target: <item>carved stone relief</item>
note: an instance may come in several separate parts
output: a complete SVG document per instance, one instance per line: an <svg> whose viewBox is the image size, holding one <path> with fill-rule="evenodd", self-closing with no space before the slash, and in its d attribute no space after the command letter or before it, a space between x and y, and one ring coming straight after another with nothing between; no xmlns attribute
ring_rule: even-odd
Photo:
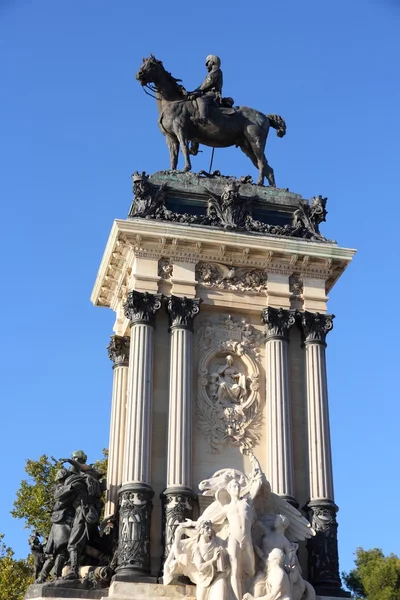
<svg viewBox="0 0 400 600"><path fill-rule="evenodd" d="M215 263L199 262L196 267L196 279L198 283L204 287L244 292L250 292L262 295L267 295L267 273L264 269L246 268L237 268L233 266L227 266L220 263Z"/></svg>
<svg viewBox="0 0 400 600"><path fill-rule="evenodd" d="M237 319L227 314L216 318L205 316L199 332L199 346L203 353L199 363L198 394L197 400L196 425L209 442L213 453L219 453L222 445L229 443L239 448L242 452L250 450L259 440L261 435L262 411L259 392L259 346L263 335L244 319Z"/></svg>
<svg viewBox="0 0 400 600"><path fill-rule="evenodd" d="M153 491L146 489L141 489L139 484L136 489L123 491L120 495L119 522L119 535L118 558L119 572L127 567L136 569L143 572L148 571L150 565L149 560L150 554L149 550L150 538L150 523L152 507L152 501Z"/></svg>
<svg viewBox="0 0 400 600"><path fill-rule="evenodd" d="M292 295L293 300L294 299L300 299L302 298L303 290L303 280L300 274L294 273L289 278L289 289Z"/></svg>
<svg viewBox="0 0 400 600"><path fill-rule="evenodd" d="M172 279L173 267L171 260L168 258L164 258L164 257L159 260L158 267L158 276L163 280L169 282L171 282Z"/></svg>

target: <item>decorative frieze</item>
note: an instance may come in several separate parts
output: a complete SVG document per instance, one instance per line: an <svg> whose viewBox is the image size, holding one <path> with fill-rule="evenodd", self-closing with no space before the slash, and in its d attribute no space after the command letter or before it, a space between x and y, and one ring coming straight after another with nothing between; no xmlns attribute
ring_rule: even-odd
<svg viewBox="0 0 400 600"><path fill-rule="evenodd" d="M326 337L327 333L333 329L333 323L334 315L321 314L317 312L316 313L306 311L300 314L300 319L305 344L312 343L320 343L325 344Z"/></svg>
<svg viewBox="0 0 400 600"><path fill-rule="evenodd" d="M337 535L338 524L336 518L338 507L332 502L309 502L309 518L316 535L307 541L308 555L309 579L315 588L316 592L322 595L339 595L335 592L341 591L341 582L339 574L339 565Z"/></svg>
<svg viewBox="0 0 400 600"><path fill-rule="evenodd" d="M267 307L263 310L262 317L262 322L266 325L265 330L267 339L276 337L287 339L289 328L295 324L296 316L295 311L291 311L280 308Z"/></svg>
<svg viewBox="0 0 400 600"><path fill-rule="evenodd" d="M265 295L267 294L267 271L263 269L258 269L246 267L239 268L231 265L224 265L220 263L215 263L199 262L196 267L196 279L199 284L209 288L213 288L221 290L229 290L243 292L248 292Z"/></svg>
<svg viewBox="0 0 400 600"><path fill-rule="evenodd" d="M126 580L139 574L148 574L150 571L150 529L153 491L147 486L139 484L131 484L121 489L119 496L119 533L117 578Z"/></svg>
<svg viewBox="0 0 400 600"><path fill-rule="evenodd" d="M114 363L114 366L118 366L127 365L129 361L130 337L124 336L112 335L111 337L109 346L107 347L108 355L109 359Z"/></svg>
<svg viewBox="0 0 400 600"><path fill-rule="evenodd" d="M193 320L200 310L201 299L181 297L171 295L167 301L167 308L170 324L170 328L174 328L176 327L188 329L192 331L193 329Z"/></svg>
<svg viewBox="0 0 400 600"><path fill-rule="evenodd" d="M315 240L322 242L329 241L320 234L319 227L320 223L325 220L327 214L326 207L327 199L320 196L312 197L310 204L287 192L290 197L291 210L287 213L291 218L291 222L280 225L269 222L271 217L265 210L266 204L261 202L263 217L261 221L253 218L252 214L255 207L260 211L260 205L259 190L254 190L250 196L242 193L243 181L232 178L217 178L218 180L209 179L207 187L197 179L194 191L197 197L202 195L202 202L207 204L207 214L198 214L193 208L189 200L185 205L186 212L174 212L167 207L169 193L173 192L171 181L166 181L156 186L145 172L132 174L134 200L127 218L138 218L155 219L178 223L218 227L228 230L234 230L262 234L292 237ZM297 205L297 209L292 205L294 200ZM214 190L209 189L211 184Z"/></svg>
<svg viewBox="0 0 400 600"><path fill-rule="evenodd" d="M124 305L125 316L130 320L131 326L136 323L142 323L154 326L156 312L160 309L162 301L162 294L151 294L145 291L144 293L133 290L128 294L126 302Z"/></svg>

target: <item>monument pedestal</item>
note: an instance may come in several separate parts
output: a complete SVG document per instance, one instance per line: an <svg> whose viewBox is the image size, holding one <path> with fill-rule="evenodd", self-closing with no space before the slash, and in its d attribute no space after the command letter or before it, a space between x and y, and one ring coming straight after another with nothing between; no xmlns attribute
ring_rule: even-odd
<svg viewBox="0 0 400 600"><path fill-rule="evenodd" d="M248 466L246 453L253 453L266 473L273 492L294 506L309 506L309 517L317 536L300 545L299 557L304 577L333 597L342 596L337 553L337 522L326 522L326 507L334 505L325 350L327 333L332 327L332 315L327 314L328 293L353 258L355 252L324 238L318 227L326 215L326 199L319 196L308 201L286 190L253 186L246 180L164 171L153 176L133 175L135 198L127 219L114 222L91 297L96 306L108 307L117 313L113 335L130 343L129 363L123 362L126 404L113 403L115 431L111 431L110 460L112 476L109 506L114 507L119 486L119 567L109 595L116 598L195 597L192 586L170 586L134 581L144 575L159 576L160 566L170 550L177 526L191 514L195 520L207 506L206 497L196 500L198 482L227 467L243 472ZM126 423L115 417L118 405ZM149 490L146 498L140 488Z"/></svg>

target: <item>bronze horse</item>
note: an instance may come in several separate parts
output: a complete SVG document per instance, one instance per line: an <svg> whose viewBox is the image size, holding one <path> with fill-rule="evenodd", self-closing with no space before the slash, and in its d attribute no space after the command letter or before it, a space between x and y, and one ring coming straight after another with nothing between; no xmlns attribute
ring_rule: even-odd
<svg viewBox="0 0 400 600"><path fill-rule="evenodd" d="M190 119L197 114L196 100L192 100L178 80L165 70L163 63L152 55L148 59L143 59L143 63L136 76L141 85L148 87L153 84L159 112L159 126L166 139L170 154L170 166L173 171L177 168L179 147L181 147L185 162L184 171L191 171L191 165L189 147L189 141L196 144L201 144L215 148L235 146L240 148L250 159L259 172L257 184L262 185L266 176L270 186L275 187L274 172L268 163L264 153L268 133L271 126L277 130L278 137L283 137L286 132L286 125L283 119L276 115L266 115L256 110L246 107L225 108L211 105L209 108L210 122L206 124L196 124Z"/></svg>

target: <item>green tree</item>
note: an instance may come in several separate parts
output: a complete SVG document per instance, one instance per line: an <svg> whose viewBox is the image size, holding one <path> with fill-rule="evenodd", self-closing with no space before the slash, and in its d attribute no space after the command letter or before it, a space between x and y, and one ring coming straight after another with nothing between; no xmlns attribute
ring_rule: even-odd
<svg viewBox="0 0 400 600"><path fill-rule="evenodd" d="M21 485L16 494L16 499L14 502L14 507L11 513L13 517L25 520L25 528L31 528L37 531L43 536L47 537L50 531L51 525L51 510L54 502L53 497L55 478L57 471L62 465L46 455L42 455L38 460L27 459L25 467L28 478L21 481ZM107 450L103 450L103 458L95 463L96 467L103 472L107 473L108 454Z"/></svg>
<svg viewBox="0 0 400 600"><path fill-rule="evenodd" d="M400 600L400 558L393 554L385 556L381 550L376 548L369 550L358 548L356 551L355 568L348 573L341 574L345 583L349 590L353 592L356 598L371 600Z"/></svg>
<svg viewBox="0 0 400 600"><path fill-rule="evenodd" d="M0 600L21 600L23 597L29 584L33 582L32 573L32 566L29 559L14 559L14 553L10 547L6 546L3 540L4 535L0 533Z"/></svg>

